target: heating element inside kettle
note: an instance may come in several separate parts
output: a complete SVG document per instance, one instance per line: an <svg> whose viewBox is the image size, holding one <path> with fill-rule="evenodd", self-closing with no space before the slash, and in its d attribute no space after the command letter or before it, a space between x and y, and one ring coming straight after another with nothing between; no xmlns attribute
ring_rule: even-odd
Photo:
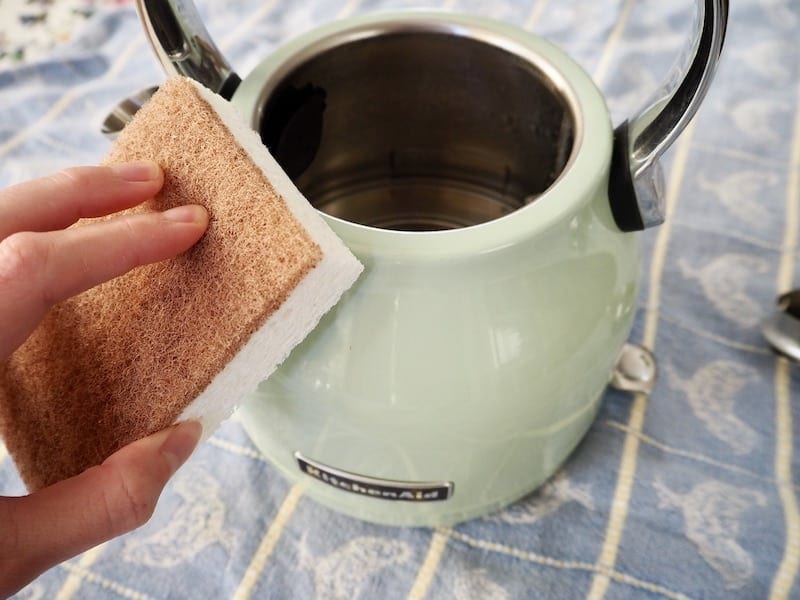
<svg viewBox="0 0 800 600"><path fill-rule="evenodd" d="M260 127L263 140L306 197L318 208L331 215L364 225L399 230L439 230L469 226L504 216L533 201L557 180L566 168L574 148L579 121L567 97L535 62L493 45L447 32L420 31L362 38L304 57L268 95Z"/></svg>

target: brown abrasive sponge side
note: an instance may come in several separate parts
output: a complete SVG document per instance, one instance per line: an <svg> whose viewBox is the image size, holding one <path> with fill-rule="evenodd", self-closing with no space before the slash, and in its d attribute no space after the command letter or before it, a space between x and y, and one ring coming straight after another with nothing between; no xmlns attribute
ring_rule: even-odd
<svg viewBox="0 0 800 600"><path fill-rule="evenodd" d="M197 246L175 259L143 267L55 306L31 338L0 366L0 431L26 485L33 491L98 464L122 446L187 417L203 419L206 435L302 340L358 276L361 266L288 180L257 138L225 102L186 78L168 80L119 137L106 160L110 163L141 159L154 159L165 170L165 187L155 199L133 210L163 210L186 203L204 204L212 216L208 230Z"/></svg>

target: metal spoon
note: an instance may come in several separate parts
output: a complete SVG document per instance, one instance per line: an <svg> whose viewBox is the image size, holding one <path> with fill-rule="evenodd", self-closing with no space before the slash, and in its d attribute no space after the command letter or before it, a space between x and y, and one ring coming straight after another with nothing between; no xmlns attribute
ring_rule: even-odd
<svg viewBox="0 0 800 600"><path fill-rule="evenodd" d="M762 332L767 341L776 352L795 361L800 362L800 288L781 295L778 299L776 310L762 324Z"/></svg>
<svg viewBox="0 0 800 600"><path fill-rule="evenodd" d="M136 112L148 101L157 90L159 86L153 86L142 90L120 102L108 115L104 121L101 130L104 135L111 139L115 139L118 135L131 120Z"/></svg>

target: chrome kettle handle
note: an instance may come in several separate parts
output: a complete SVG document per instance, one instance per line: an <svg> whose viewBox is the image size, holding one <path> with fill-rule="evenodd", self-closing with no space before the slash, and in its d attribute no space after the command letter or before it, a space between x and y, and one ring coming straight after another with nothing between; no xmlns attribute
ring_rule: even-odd
<svg viewBox="0 0 800 600"><path fill-rule="evenodd" d="M166 72L186 76L201 82L208 88L229 100L241 81L215 45L203 23L192 0L136 0L136 7L152 47Z"/></svg>
<svg viewBox="0 0 800 600"><path fill-rule="evenodd" d="M609 193L613 215L618 227L624 231L640 230L663 223L665 216L663 175L658 159L680 134L696 113L708 89L719 61L727 27L729 4L728 0L698 0L695 33L686 50L673 68L664 85L650 98L636 115L617 126L614 133L614 144L609 187Z"/></svg>
<svg viewBox="0 0 800 600"><path fill-rule="evenodd" d="M727 25L729 0L698 0L695 33L686 51L676 64L666 82L634 117L625 121L615 129L609 186L609 196L613 215L618 227L624 231L638 230L663 223L665 216L663 193L663 176L658 159L675 140L695 114L705 95L719 61ZM216 47L202 22L192 0L136 0L136 6L151 44L166 71L194 78L229 100L241 81Z"/></svg>

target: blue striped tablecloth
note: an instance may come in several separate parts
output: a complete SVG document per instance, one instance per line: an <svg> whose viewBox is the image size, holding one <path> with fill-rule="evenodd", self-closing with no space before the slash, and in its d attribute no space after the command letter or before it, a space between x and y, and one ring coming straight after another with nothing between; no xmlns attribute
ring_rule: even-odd
<svg viewBox="0 0 800 600"><path fill-rule="evenodd" d="M289 485L259 454L235 420L227 423L195 454L169 485L151 522L142 529L90 551L47 572L20 593L19 598L493 598L800 598L800 368L770 354L760 336L758 323L773 306L776 294L798 284L798 243L800 211L800 4L795 0L735 0L732 7L725 59L702 112L667 156L669 223L645 234L644 284L632 339L655 349L663 375L650 398L608 391L595 426L561 471L537 492L503 512L446 529L390 528L360 522L324 509ZM0 186L76 164L96 163L108 148L98 129L109 108L125 95L163 79L129 2L60 0L43 3L5 0L0 5ZM606 94L616 122L635 109L661 79L686 38L693 3L650 0L441 0L422 7L472 12L519 24L563 46L589 71ZM246 73L279 43L318 24L355 13L422 5L400 0L202 0L198 4L214 37L239 72ZM24 492L10 458L0 449L0 493Z"/></svg>

